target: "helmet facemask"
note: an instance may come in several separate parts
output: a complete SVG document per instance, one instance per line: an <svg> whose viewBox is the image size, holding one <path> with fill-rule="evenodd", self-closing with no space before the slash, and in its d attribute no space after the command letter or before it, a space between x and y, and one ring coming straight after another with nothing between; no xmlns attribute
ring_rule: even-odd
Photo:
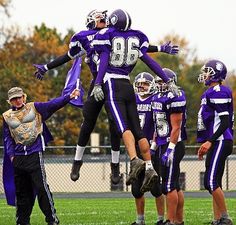
<svg viewBox="0 0 236 225"><path fill-rule="evenodd" d="M177 76L175 72L167 68L163 68L163 70L166 75L170 79L169 82L166 83L158 76L155 77L155 83L157 92L162 93L163 93L167 92L172 91L172 86L177 84Z"/></svg>
<svg viewBox="0 0 236 225"><path fill-rule="evenodd" d="M198 75L198 82L201 83L205 83L205 85L209 85L211 82L213 77L216 73L212 67L207 67L203 66L201 70L202 72L202 73Z"/></svg>
<svg viewBox="0 0 236 225"><path fill-rule="evenodd" d="M136 94L138 94L140 96L150 95L154 93L155 89L155 86L154 79L151 75L143 73L139 73L141 74L137 75L133 84L134 89Z"/></svg>
<svg viewBox="0 0 236 225"><path fill-rule="evenodd" d="M86 19L86 23L85 24L87 28L91 30L97 28L98 21L99 22L104 22L107 26L107 10L103 11L94 10L92 11L88 14L88 15Z"/></svg>
<svg viewBox="0 0 236 225"><path fill-rule="evenodd" d="M170 82L166 83L161 79L155 79L155 84L157 92L162 93L168 92L172 90L171 89L170 84L174 83L175 85L175 82L172 78Z"/></svg>

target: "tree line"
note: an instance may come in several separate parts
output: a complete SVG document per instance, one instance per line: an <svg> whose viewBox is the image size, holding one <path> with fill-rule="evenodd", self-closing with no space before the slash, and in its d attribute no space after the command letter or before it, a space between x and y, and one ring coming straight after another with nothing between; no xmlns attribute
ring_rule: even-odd
<svg viewBox="0 0 236 225"><path fill-rule="evenodd" d="M6 102L7 96L7 91L14 86L21 86L28 96L26 101L47 101L55 97L60 96L64 85L66 76L72 64L72 61L66 64L48 72L42 81L37 80L34 76L35 69L32 64L43 64L67 52L69 40L75 32L70 28L65 36L61 34L55 29L48 28L45 23L31 29L27 35L21 33L19 27L1 28L0 61L0 112L1 114L9 108L9 104ZM176 72L178 79L178 85L183 88L186 93L187 101L187 123L188 139L186 144L196 144L196 134L197 114L200 104L200 97L203 92L205 87L197 82L197 78L201 68L207 59L199 59L197 55L197 50L189 48L189 43L185 38L175 34L168 34L163 39L151 44L160 44L166 41L171 40L173 44L179 45L180 50L177 56L168 55L164 53L151 53L150 55L163 67L169 68ZM81 123L83 118L81 109L68 105L52 117L47 123L54 136L54 145L76 145ZM109 133L107 117L104 108L99 117L94 131L100 133L100 145L109 144ZM81 80L84 88L87 92L92 77L87 65L83 60L82 67ZM229 71L226 83L232 88L234 97L236 94L236 80L235 71ZM140 60L131 74L131 82L138 73L145 71L152 73ZM0 145L2 145L2 129L0 129ZM0 119L0 128L2 128L2 116ZM0 2L0 7L7 7ZM65 154L63 150L57 154Z"/></svg>

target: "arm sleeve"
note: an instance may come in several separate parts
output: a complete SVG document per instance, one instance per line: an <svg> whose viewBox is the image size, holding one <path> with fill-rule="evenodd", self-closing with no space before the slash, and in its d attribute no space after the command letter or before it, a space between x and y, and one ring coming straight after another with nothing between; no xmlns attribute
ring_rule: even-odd
<svg viewBox="0 0 236 225"><path fill-rule="evenodd" d="M140 59L155 73L165 82L168 82L169 80L169 79L165 74L162 69L160 65L149 56L147 54L143 54L141 58Z"/></svg>
<svg viewBox="0 0 236 225"><path fill-rule="evenodd" d="M212 143L218 139L224 132L229 126L229 115L223 115L218 117L220 117L220 125L216 131L208 140L209 141Z"/></svg>
<svg viewBox="0 0 236 225"><path fill-rule="evenodd" d="M60 109L67 104L70 100L70 96L68 93L67 95L58 97L58 98L53 99L47 102L35 102L34 105L37 111L41 114L42 118L43 121L47 120L50 116L58 110Z"/></svg>
<svg viewBox="0 0 236 225"><path fill-rule="evenodd" d="M101 84L103 83L103 79L107 69L109 60L109 54L106 52L102 52L100 55L100 60L98 72L97 77L95 81L95 85Z"/></svg>
<svg viewBox="0 0 236 225"><path fill-rule="evenodd" d="M67 52L66 54L60 56L55 59L47 64L47 68L50 70L51 69L53 69L66 63L72 59L68 56Z"/></svg>
<svg viewBox="0 0 236 225"><path fill-rule="evenodd" d="M154 52L159 52L158 47L159 46L149 45L147 49L147 52L151 53Z"/></svg>
<svg viewBox="0 0 236 225"><path fill-rule="evenodd" d="M7 154L9 157L10 158L15 155L15 142L11 135L9 128L7 124L3 118L3 133L4 147L6 148L5 150Z"/></svg>

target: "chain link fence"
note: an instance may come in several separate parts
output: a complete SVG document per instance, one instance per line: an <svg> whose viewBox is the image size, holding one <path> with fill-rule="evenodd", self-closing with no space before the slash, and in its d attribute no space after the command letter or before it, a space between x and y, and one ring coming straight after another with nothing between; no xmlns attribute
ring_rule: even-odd
<svg viewBox="0 0 236 225"><path fill-rule="evenodd" d="M78 181L74 182L70 180L70 174L74 155L75 147L73 146L50 146L46 148L45 157L45 164L47 175L47 180L53 193L69 193L92 192L104 192L119 191L130 192L130 186L126 186L125 182L129 169L129 157L125 153L120 155L120 170L122 177L120 183L116 185L112 184L110 177L111 173L110 163L111 161L111 154L89 153L99 150L103 152L109 152L110 146L103 146L87 147L83 159L83 165L81 168L80 177ZM199 161L196 155L188 155L188 150L197 150L199 146L186 146L186 154L181 163L181 167L180 182L183 190L188 191L195 191L204 190L204 184L203 180L205 167L204 161ZM236 155L234 154L229 156L226 162L225 170L223 178L223 189L232 191L236 189ZM4 194L2 179L0 180L0 194ZM1 163L0 172L2 175L2 155L1 158ZM125 152L123 146L121 152ZM58 155L59 152L64 154L62 155Z"/></svg>

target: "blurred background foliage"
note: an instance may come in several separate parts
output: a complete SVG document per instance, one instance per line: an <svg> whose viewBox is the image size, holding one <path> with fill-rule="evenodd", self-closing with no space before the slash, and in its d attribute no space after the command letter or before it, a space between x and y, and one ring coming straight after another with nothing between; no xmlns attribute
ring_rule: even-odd
<svg viewBox="0 0 236 225"><path fill-rule="evenodd" d="M48 28L46 24L42 24L29 29L28 35L20 33L20 28L16 26L8 27L0 26L0 112L1 114L10 107L6 101L7 97L7 91L14 86L19 86L23 88L28 97L28 101L47 101L60 95L64 85L66 76L73 62L70 62L48 72L43 81L37 80L34 76L35 69L32 64L42 64L47 63L53 59L67 52L70 38L76 32L70 28L65 36L60 34L56 28L52 29ZM158 45L167 41L171 40L173 44L178 45L180 50L178 56L173 56L162 53L154 53L150 54L161 66L169 68L176 72L178 76L178 85L182 87L186 93L187 99L187 123L188 139L186 144L196 144L196 132L197 114L200 103L200 97L205 87L197 82L197 77L203 64L208 59L199 59L197 55L197 49L190 49L188 40L174 33L166 35L163 39L150 44ZM68 105L48 119L47 123L54 137L54 145L76 145L82 119L82 113L81 109ZM101 146L110 142L107 117L104 108L99 117L94 131L100 133ZM81 80L84 88L87 91L92 78L88 66L83 62L82 67ZM232 89L234 97L236 97L236 77L235 71L229 71L226 82ZM140 60L131 74L131 82L135 76L142 71L147 71L153 74ZM10 16L8 12L10 0L0 0L0 14ZM0 145L2 145L2 129L0 129ZM2 119L0 116L0 128L2 128Z"/></svg>

